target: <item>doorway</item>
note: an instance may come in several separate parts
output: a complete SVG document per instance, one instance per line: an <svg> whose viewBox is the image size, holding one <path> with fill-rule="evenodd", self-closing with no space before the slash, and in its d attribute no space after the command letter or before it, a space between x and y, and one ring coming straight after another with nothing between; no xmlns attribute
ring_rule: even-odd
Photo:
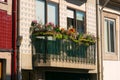
<svg viewBox="0 0 120 80"><path fill-rule="evenodd" d="M46 72L45 75L45 80L95 80L93 79L92 79L91 75L86 73L87 74L79 73L71 73L57 72Z"/></svg>

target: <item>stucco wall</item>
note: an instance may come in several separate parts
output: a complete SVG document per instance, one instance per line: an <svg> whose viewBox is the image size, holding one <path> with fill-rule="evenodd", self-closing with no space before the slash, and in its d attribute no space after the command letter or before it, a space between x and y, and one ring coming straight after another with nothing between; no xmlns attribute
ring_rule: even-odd
<svg viewBox="0 0 120 80"><path fill-rule="evenodd" d="M104 61L103 64L104 68L103 66L103 80L119 80L120 78L120 61Z"/></svg>

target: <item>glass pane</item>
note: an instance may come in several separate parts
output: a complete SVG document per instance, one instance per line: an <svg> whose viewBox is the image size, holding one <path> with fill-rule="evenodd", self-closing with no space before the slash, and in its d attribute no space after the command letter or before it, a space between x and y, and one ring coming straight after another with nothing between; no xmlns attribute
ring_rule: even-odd
<svg viewBox="0 0 120 80"><path fill-rule="evenodd" d="M106 19L107 23L107 27L106 25L107 29L106 28L107 36L107 40L106 38L107 42L107 49L109 53L110 51L110 34L109 25L109 21L107 20Z"/></svg>
<svg viewBox="0 0 120 80"><path fill-rule="evenodd" d="M48 6L48 11L47 15L48 19L48 22L51 22L55 24L56 25L58 25L58 5L57 4L49 3L48 2L47 8Z"/></svg>
<svg viewBox="0 0 120 80"><path fill-rule="evenodd" d="M74 10L68 9L67 10L67 17L72 18L73 20L74 16Z"/></svg>
<svg viewBox="0 0 120 80"><path fill-rule="evenodd" d="M111 52L114 52L114 22L112 21L110 21L110 41L111 47L110 45L111 49Z"/></svg>
<svg viewBox="0 0 120 80"><path fill-rule="evenodd" d="M40 22L42 22L42 24L45 24L45 2L42 0L36 0L36 20Z"/></svg>
<svg viewBox="0 0 120 80"><path fill-rule="evenodd" d="M67 27L69 28L70 27L74 27L74 19L73 18L69 18L68 16L67 21Z"/></svg>
<svg viewBox="0 0 120 80"><path fill-rule="evenodd" d="M83 12L81 12L77 11L76 14L76 20L77 18L76 22L77 24L76 28L79 33L83 33L84 31L84 16L85 16Z"/></svg>
<svg viewBox="0 0 120 80"><path fill-rule="evenodd" d="M114 52L115 50L115 21L110 19L105 19L105 43L107 46L106 47L108 48L106 48L108 52Z"/></svg>
<svg viewBox="0 0 120 80"><path fill-rule="evenodd" d="M67 9L67 25L68 29L70 27L75 27L74 22L74 10L68 9Z"/></svg>
<svg viewBox="0 0 120 80"><path fill-rule="evenodd" d="M107 30L108 26L108 22L105 18L104 28L105 27L104 31L105 33L105 45L106 43L105 48L108 52L109 48L108 46L110 45L108 45L109 43L108 39L109 41L108 37L109 39L108 34L108 28Z"/></svg>

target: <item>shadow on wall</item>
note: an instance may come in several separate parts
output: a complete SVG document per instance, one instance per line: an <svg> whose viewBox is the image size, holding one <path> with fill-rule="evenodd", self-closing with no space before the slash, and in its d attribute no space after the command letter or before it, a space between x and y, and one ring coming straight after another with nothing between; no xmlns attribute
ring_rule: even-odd
<svg viewBox="0 0 120 80"><path fill-rule="evenodd" d="M87 0L65 0L69 3L71 3L79 6L87 2Z"/></svg>

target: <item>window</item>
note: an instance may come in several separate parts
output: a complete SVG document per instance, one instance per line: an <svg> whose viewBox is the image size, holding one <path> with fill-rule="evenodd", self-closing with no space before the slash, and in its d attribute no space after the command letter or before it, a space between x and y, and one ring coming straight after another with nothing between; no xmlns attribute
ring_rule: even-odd
<svg viewBox="0 0 120 80"><path fill-rule="evenodd" d="M55 24L56 25L58 25L58 4L52 3L53 2L48 2L45 0L36 0L36 17L37 21L39 21L43 23L44 24L48 22L51 22Z"/></svg>
<svg viewBox="0 0 120 80"><path fill-rule="evenodd" d="M7 2L7 0L0 0L0 2Z"/></svg>
<svg viewBox="0 0 120 80"><path fill-rule="evenodd" d="M45 2L41 0L36 0L36 20L39 21L41 21L44 25L45 23Z"/></svg>
<svg viewBox="0 0 120 80"><path fill-rule="evenodd" d="M115 20L106 18L104 19L105 33L105 37L106 51L109 52L115 52Z"/></svg>
<svg viewBox="0 0 120 80"><path fill-rule="evenodd" d="M76 32L83 33L84 33L84 28L85 30L84 21L85 23L84 19L85 21L85 16L84 12L79 11L71 9L67 9L67 27L70 28L68 27L73 27L78 31Z"/></svg>

